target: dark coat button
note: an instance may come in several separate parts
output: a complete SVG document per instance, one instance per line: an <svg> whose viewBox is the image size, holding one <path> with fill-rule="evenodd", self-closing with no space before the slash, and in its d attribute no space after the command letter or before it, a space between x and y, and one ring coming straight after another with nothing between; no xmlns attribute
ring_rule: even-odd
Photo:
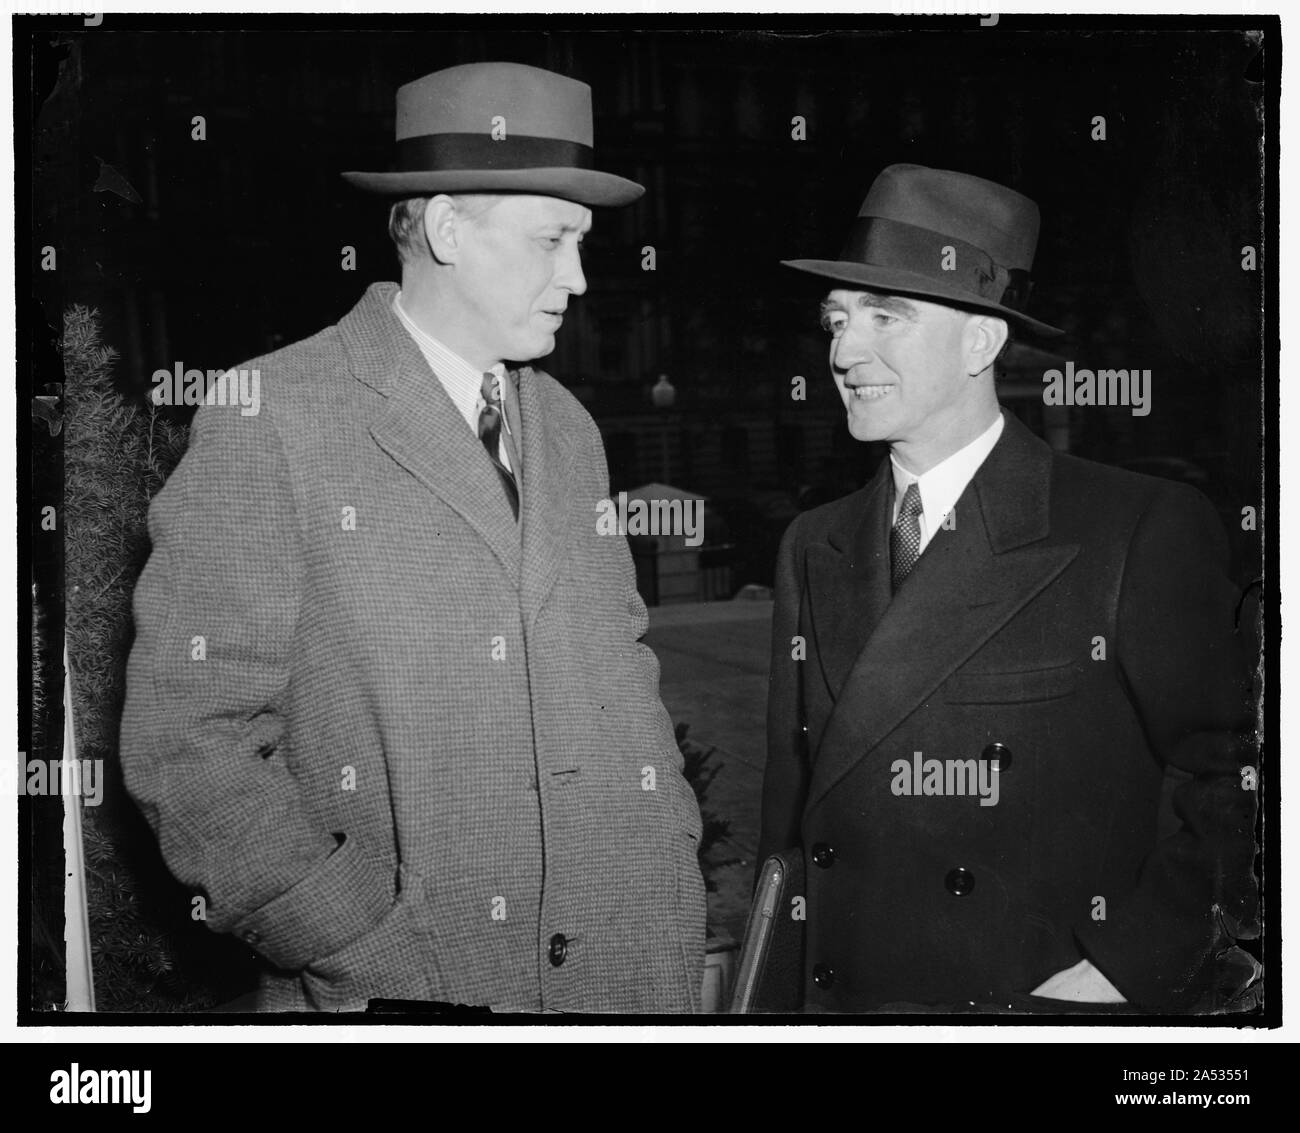
<svg viewBox="0 0 1300 1133"><path fill-rule="evenodd" d="M1006 773L1012 761L1012 754L1009 748L998 742L988 744L981 754L981 759L997 763L999 773Z"/></svg>
<svg viewBox="0 0 1300 1133"><path fill-rule="evenodd" d="M549 962L555 967L559 967L564 963L567 953L567 939L563 934L557 933L550 939L548 951Z"/></svg>
<svg viewBox="0 0 1300 1133"><path fill-rule="evenodd" d="M835 983L835 973L832 968L824 964L815 964L812 969L812 978L814 983L819 987L824 989L829 988Z"/></svg>
<svg viewBox="0 0 1300 1133"><path fill-rule="evenodd" d="M260 943L262 939L261 935L257 930L250 929L242 932L241 937L245 943L251 946L255 946Z"/></svg>
<svg viewBox="0 0 1300 1133"><path fill-rule="evenodd" d="M951 894L959 897L969 894L975 886L975 876L967 869L959 867L950 871L945 878L945 886Z"/></svg>
<svg viewBox="0 0 1300 1133"><path fill-rule="evenodd" d="M814 864L820 868L827 869L834 863L836 856L834 848L825 843L818 842L813 844L811 857Z"/></svg>

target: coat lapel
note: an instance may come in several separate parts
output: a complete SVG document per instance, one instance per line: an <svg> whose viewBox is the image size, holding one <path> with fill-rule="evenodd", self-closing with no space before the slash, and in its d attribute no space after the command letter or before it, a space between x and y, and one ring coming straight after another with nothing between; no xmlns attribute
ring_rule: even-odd
<svg viewBox="0 0 1300 1133"><path fill-rule="evenodd" d="M814 763L807 805L814 805L858 762L869 754L911 713L1023 607L1055 579L1078 554L1077 544L1049 544L1050 449L1008 414L1003 435L957 503L954 529L939 531L896 596L883 611L868 642L855 659L840 689ZM883 555L888 575L887 527Z"/></svg>
<svg viewBox="0 0 1300 1133"><path fill-rule="evenodd" d="M837 697L853 666L891 600L888 532L891 520L893 489L888 457L881 464L863 496L863 507L845 515L843 521L828 532L827 541L807 548L807 565L810 617L816 652L829 688Z"/></svg>
<svg viewBox="0 0 1300 1133"><path fill-rule="evenodd" d="M354 376L382 393L386 400L371 422L370 435L383 450L474 527L495 554L515 586L520 582L520 533L490 459L390 307L397 288L392 284L376 284L340 324Z"/></svg>
<svg viewBox="0 0 1300 1133"><path fill-rule="evenodd" d="M574 457L573 449L548 421L543 387L539 375L528 366L513 374L518 393L519 419L516 427L522 443L521 464L522 586L524 606L531 621L543 605L558 577L566 555L567 512L571 504L568 494ZM594 529L596 515L593 510L591 521Z"/></svg>

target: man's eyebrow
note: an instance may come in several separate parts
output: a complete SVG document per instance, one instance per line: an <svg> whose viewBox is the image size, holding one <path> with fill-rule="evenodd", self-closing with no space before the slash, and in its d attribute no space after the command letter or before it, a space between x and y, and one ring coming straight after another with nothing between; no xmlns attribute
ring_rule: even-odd
<svg viewBox="0 0 1300 1133"><path fill-rule="evenodd" d="M911 303L900 297L867 292L857 292L855 300L856 305L861 308L873 307L914 320L919 314L918 309ZM829 313L846 309L843 303L830 296L820 301L819 310L823 316Z"/></svg>
<svg viewBox="0 0 1300 1133"><path fill-rule="evenodd" d="M916 318L919 312L917 308L911 303L899 297L868 292L862 292L857 297L857 306L862 307L873 307L910 318Z"/></svg>

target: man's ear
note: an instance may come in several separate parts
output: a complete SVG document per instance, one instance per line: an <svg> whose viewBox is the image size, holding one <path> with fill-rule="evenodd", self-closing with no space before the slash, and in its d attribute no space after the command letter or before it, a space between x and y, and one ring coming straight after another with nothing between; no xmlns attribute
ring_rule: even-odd
<svg viewBox="0 0 1300 1133"><path fill-rule="evenodd" d="M994 364L1008 337L1008 327L1006 321L994 315L972 315L968 324L968 374L973 377L983 372Z"/></svg>
<svg viewBox="0 0 1300 1133"><path fill-rule="evenodd" d="M436 262L447 264L455 263L460 258L463 233L463 219L458 214L454 200L448 194L440 194L430 198L426 203L423 222L425 236Z"/></svg>

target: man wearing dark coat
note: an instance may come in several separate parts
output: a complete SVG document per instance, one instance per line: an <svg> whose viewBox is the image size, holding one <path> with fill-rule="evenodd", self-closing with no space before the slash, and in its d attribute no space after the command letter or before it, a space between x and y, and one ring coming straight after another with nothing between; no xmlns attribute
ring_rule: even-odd
<svg viewBox="0 0 1300 1133"><path fill-rule="evenodd" d="M993 371L1012 327L1028 337L1056 333L1023 311L1040 219L1034 202L1000 185L964 174L905 165L888 167L873 184L839 260L797 260L788 265L829 281L822 322L830 337L830 365L855 439L889 443L890 456L863 490L797 517L779 549L760 854L801 851L806 870L800 1002L806 1011L1018 1010L1178 1011L1199 1001L1227 923L1249 918L1255 801L1250 764L1248 679L1233 627L1237 592L1225 573L1225 535L1208 501L1188 487L1056 453L998 404ZM1157 831L1165 773L1176 776L1176 832L1161 839Z"/></svg>

